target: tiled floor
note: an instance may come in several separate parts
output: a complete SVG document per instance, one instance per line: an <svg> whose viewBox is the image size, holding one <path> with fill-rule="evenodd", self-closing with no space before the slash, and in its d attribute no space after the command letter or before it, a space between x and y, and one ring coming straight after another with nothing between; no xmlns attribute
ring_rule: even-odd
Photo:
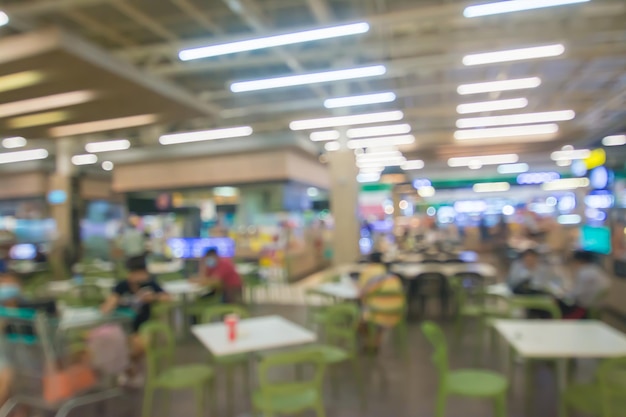
<svg viewBox="0 0 626 417"><path fill-rule="evenodd" d="M421 334L418 322L410 325L410 356L408 360L397 354L390 344L380 353L379 360L380 369L365 369L365 378L368 388L368 405L364 411L360 410L352 369L348 366L337 369L340 390L334 394L327 383L325 400L328 417L425 417L434 415L434 397L436 390L437 376L430 360L430 347ZM535 395L530 413L524 412L521 373L521 366L515 373L509 401L509 416L555 417L556 413L556 396L554 374L548 366L540 366L535 374L532 384ZM448 417L473 417L493 415L491 404L487 401L451 398L447 412ZM108 404L102 415L109 417L135 417L141 415L141 391L130 391L128 397ZM193 399L190 392L181 392L173 395L171 411L160 408L158 398L153 417L179 417L195 415ZM474 364L476 339L469 330L461 346L450 346L451 362L452 367L468 367ZM299 306L266 305L253 308L255 315L280 314L296 322L304 323L305 309ZM180 347L176 355L181 364L207 360L206 351L196 342L192 340ZM237 375L234 383L237 387L235 395L235 416L250 415L249 395L245 392L241 375ZM218 412L212 416L228 417L223 377L218 374ZM484 351L482 366L498 370L502 369L498 352ZM72 417L88 417L97 415L94 409L86 409L72 413ZM447 332L452 329L449 322L442 322ZM205 415L210 416L209 409Z"/></svg>

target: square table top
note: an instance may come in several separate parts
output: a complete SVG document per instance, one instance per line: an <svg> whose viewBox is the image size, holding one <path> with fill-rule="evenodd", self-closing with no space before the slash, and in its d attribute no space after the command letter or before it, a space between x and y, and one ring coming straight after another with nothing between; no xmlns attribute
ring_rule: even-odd
<svg viewBox="0 0 626 417"><path fill-rule="evenodd" d="M557 359L562 358L604 358L626 356L626 335L600 321L592 320L571 321L567 320L493 320L493 326L512 347L523 357L532 358Z"/></svg>
<svg viewBox="0 0 626 417"><path fill-rule="evenodd" d="M161 285L164 291L169 294L174 295L195 294L201 291L203 288L202 286L194 282L184 279L182 280L177 280L165 282Z"/></svg>
<svg viewBox="0 0 626 417"><path fill-rule="evenodd" d="M250 353L316 342L316 334L280 316L272 315L239 320L237 327L238 337L233 341L229 341L227 337L227 329L225 323L218 323L195 325L191 327L191 331L208 350L215 356L224 356L236 354Z"/></svg>
<svg viewBox="0 0 626 417"><path fill-rule="evenodd" d="M312 289L317 293L318 293L346 300L355 300L359 298L359 290L356 284L352 282L342 281L338 282L329 282L321 284Z"/></svg>

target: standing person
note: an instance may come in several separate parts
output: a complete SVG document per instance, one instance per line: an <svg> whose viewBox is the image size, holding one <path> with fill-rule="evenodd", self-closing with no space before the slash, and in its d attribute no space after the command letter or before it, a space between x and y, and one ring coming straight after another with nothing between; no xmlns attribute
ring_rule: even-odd
<svg viewBox="0 0 626 417"><path fill-rule="evenodd" d="M240 276L237 272L233 263L228 259L219 256L216 248L209 248L206 252L201 262L199 270L199 276L193 280L207 286L217 285L221 288L223 295L223 301L226 303L241 303L243 298L242 295L242 288L243 284Z"/></svg>
<svg viewBox="0 0 626 417"><path fill-rule="evenodd" d="M105 315L120 307L132 309L135 313L132 325L132 333L130 338L131 358L132 364L127 372L125 382L132 386L140 386L144 380L137 370L138 362L142 359L145 351L145 345L139 334L140 326L151 319L152 305L158 302L171 301L170 295L165 292L156 281L151 278L147 270L145 256L136 256L128 259L126 265L128 272L127 279L119 282L113 289L110 295L101 306L101 310Z"/></svg>
<svg viewBox="0 0 626 417"><path fill-rule="evenodd" d="M582 319L587 317L590 309L597 306L601 298L608 290L611 284L610 280L602 268L598 265L594 263L594 253L586 251L576 251L573 256L574 272L574 280L572 289L564 296L562 300L558 300L564 319Z"/></svg>

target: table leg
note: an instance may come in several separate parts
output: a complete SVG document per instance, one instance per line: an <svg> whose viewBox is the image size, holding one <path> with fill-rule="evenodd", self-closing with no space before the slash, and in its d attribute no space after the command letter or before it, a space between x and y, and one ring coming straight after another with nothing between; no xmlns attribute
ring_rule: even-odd
<svg viewBox="0 0 626 417"><path fill-rule="evenodd" d="M557 386L559 391L559 395L558 412L559 417L566 417L565 409L563 405L562 396L567 388L567 359L560 359L556 361L557 382Z"/></svg>

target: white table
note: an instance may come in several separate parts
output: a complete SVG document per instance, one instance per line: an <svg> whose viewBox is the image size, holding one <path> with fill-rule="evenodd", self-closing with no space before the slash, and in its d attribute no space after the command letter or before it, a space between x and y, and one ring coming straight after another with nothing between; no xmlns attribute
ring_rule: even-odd
<svg viewBox="0 0 626 417"><path fill-rule="evenodd" d="M391 271L402 275L408 279L413 279L419 275L426 273L440 273L446 276L454 276L463 273L475 273L487 278L492 278L496 276L497 272L496 268L491 265L483 263L423 263L421 264L396 264L391 266Z"/></svg>
<svg viewBox="0 0 626 417"><path fill-rule="evenodd" d="M78 285L73 279L67 279L69 280L50 281L47 286L49 292L56 294L60 294L65 293L70 291ZM84 283L87 284L93 283L102 289L110 291L114 287L118 281L113 278L97 278L94 280L85 281Z"/></svg>
<svg viewBox="0 0 626 417"><path fill-rule="evenodd" d="M509 298L513 296L513 293L510 288L506 283L497 283L499 284L494 284L486 286L486 292L488 295L499 296L505 298Z"/></svg>
<svg viewBox="0 0 626 417"><path fill-rule="evenodd" d="M257 264L251 263L240 263L242 264L237 264L236 263L235 268L238 274L243 275L247 275L252 273L258 271L259 268Z"/></svg>
<svg viewBox="0 0 626 417"><path fill-rule="evenodd" d="M326 295L337 298L347 300L355 300L359 298L359 289L353 282L343 281L333 282L324 283L320 285L313 288L313 291L320 294Z"/></svg>
<svg viewBox="0 0 626 417"><path fill-rule="evenodd" d="M316 334L280 316L264 316L241 320L237 327L238 336L236 340L230 342L227 337L227 327L222 323L195 325L191 327L191 331L208 350L216 357L237 354L257 352L311 343L316 341Z"/></svg>
<svg viewBox="0 0 626 417"><path fill-rule="evenodd" d="M162 287L165 292L174 296L184 296L197 294L203 290L202 286L196 283L192 282L188 280L174 280L162 284Z"/></svg>
<svg viewBox="0 0 626 417"><path fill-rule="evenodd" d="M176 260L171 262L149 262L147 265L147 270L152 274L156 275L172 273L179 272L183 269L183 261L179 260Z"/></svg>

